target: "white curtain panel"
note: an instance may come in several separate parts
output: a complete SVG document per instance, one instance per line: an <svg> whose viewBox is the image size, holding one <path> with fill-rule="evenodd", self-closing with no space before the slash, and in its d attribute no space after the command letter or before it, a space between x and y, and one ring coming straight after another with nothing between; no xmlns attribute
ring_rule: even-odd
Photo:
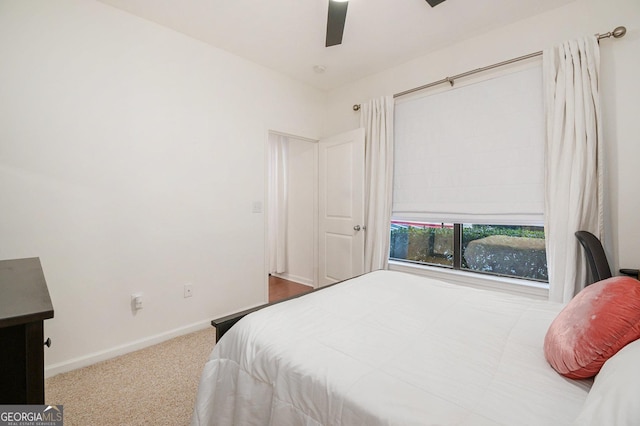
<svg viewBox="0 0 640 426"><path fill-rule="evenodd" d="M388 264L390 237L390 224L392 204L393 158L393 139L394 101L392 96L386 96L361 104L361 125L365 130L365 221L366 225L365 238L365 272L387 268Z"/></svg>
<svg viewBox="0 0 640 426"><path fill-rule="evenodd" d="M574 234L577 230L586 230L603 239L603 168L602 129L599 96L599 48L595 36L582 39L567 41L553 48L545 50L543 54L543 69L546 117L545 190L545 231L550 287L550 301L568 302L585 284L587 268L581 248Z"/></svg>
<svg viewBox="0 0 640 426"><path fill-rule="evenodd" d="M288 137L276 134L269 134L268 183L268 205L267 209L268 221L269 273L286 273L287 243L287 221L288 199L287 178Z"/></svg>

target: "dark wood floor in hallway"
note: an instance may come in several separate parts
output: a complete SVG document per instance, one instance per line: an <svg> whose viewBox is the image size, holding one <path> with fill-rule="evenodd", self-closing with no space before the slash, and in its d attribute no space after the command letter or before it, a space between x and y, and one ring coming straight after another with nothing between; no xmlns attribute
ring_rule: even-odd
<svg viewBox="0 0 640 426"><path fill-rule="evenodd" d="M283 279L275 276L269 276L269 303L281 300L285 298L308 292L314 289L312 287Z"/></svg>

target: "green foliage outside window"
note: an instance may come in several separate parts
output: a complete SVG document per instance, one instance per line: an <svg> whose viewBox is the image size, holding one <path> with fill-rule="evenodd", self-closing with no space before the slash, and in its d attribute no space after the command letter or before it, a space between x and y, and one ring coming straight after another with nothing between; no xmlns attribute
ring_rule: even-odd
<svg viewBox="0 0 640 426"><path fill-rule="evenodd" d="M476 225L463 228L463 246L474 240L494 235L502 235L514 237L520 237L544 239L544 231L537 227L511 226Z"/></svg>

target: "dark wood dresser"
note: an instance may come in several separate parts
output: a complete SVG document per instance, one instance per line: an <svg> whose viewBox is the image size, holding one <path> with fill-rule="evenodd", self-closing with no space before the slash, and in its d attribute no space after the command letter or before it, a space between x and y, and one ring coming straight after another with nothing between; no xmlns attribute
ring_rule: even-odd
<svg viewBox="0 0 640 426"><path fill-rule="evenodd" d="M39 258L0 260L0 404L44 404L44 339L43 322L55 315Z"/></svg>

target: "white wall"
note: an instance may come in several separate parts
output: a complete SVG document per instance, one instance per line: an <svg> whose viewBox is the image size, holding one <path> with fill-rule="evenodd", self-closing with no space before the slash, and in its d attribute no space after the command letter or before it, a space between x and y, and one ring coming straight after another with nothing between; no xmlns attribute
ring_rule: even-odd
<svg viewBox="0 0 640 426"><path fill-rule="evenodd" d="M608 235L605 240L610 261L616 267L640 267L640 222L636 219L640 208L640 168L637 163L640 156L640 118L638 105L640 94L640 3L636 0L578 0L565 6L484 34L391 69L368 77L330 92L328 96L327 119L324 135L332 135L358 127L359 114L352 111L352 105L380 96L393 94L459 73L544 49L564 40L594 33L611 31L618 25L627 26L627 36L617 40L609 39L601 42L601 84L607 171L607 182L609 205L607 212Z"/></svg>
<svg viewBox="0 0 640 426"><path fill-rule="evenodd" d="M172 31L97 2L86 0L0 1L0 259L40 256L54 306L55 318L45 322L45 332L54 342L45 352L48 375L124 352L195 328L206 327L211 319L266 302L264 215L251 213L253 201L265 201L264 149L269 128L315 139L319 137L326 95L276 73ZM142 291L145 307L135 315L130 310L130 294ZM183 299L183 284L193 283L194 297Z"/></svg>

